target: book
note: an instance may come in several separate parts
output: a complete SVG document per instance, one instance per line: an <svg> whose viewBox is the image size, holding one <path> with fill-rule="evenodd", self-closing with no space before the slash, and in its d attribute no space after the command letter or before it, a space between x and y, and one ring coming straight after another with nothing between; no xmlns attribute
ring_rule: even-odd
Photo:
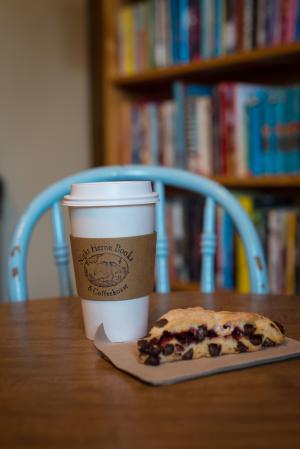
<svg viewBox="0 0 300 449"><path fill-rule="evenodd" d="M222 289L234 289L235 284L234 273L234 228L233 223L229 215L225 210L218 206L217 211L217 247L216 278L218 287Z"/></svg>
<svg viewBox="0 0 300 449"><path fill-rule="evenodd" d="M250 293L250 280L247 261L246 254L243 243L240 237L238 235L236 238L236 283L237 289L239 293ZM252 196L239 194L237 197L242 207L243 207L250 218L253 214L253 200Z"/></svg>
<svg viewBox="0 0 300 449"><path fill-rule="evenodd" d="M200 0L189 0L189 57L191 61L196 60L200 58L200 40L201 33L200 10Z"/></svg>
<svg viewBox="0 0 300 449"><path fill-rule="evenodd" d="M175 105L173 100L168 100L161 103L160 108L160 119L159 121L161 125L161 137L160 154L160 158L162 165L172 167L176 167L175 148L175 128L174 123Z"/></svg>
<svg viewBox="0 0 300 449"><path fill-rule="evenodd" d="M285 233L285 214L283 210L277 209L279 210L274 209L269 212L268 223L268 268L270 292L276 294L282 293L284 290L284 277L282 268L284 263L283 253L284 249Z"/></svg>
<svg viewBox="0 0 300 449"><path fill-rule="evenodd" d="M119 35L122 40L123 46L122 50L120 53L120 69L123 73L128 74L134 73L135 69L134 41L134 11L130 4L121 8L119 18Z"/></svg>
<svg viewBox="0 0 300 449"><path fill-rule="evenodd" d="M286 253L285 276L285 292L288 294L294 294L296 289L296 278L295 280L296 272L295 268L296 266L296 256L297 220L297 216L295 210L291 210L287 212L286 237Z"/></svg>
<svg viewBox="0 0 300 449"><path fill-rule="evenodd" d="M247 122L247 106L251 100L256 103L256 94L258 87L255 85L243 84L235 83L233 94L234 96L234 117L238 117L234 131L234 139L235 141L234 145L236 150L235 155L235 174L242 177L249 175L249 168L248 161L249 157L248 153L249 149L248 141Z"/></svg>
<svg viewBox="0 0 300 449"><path fill-rule="evenodd" d="M299 0L145 0L134 2L127 2L119 9L118 26L118 65L121 73L131 74L149 67L165 67L172 64L187 63L196 59L206 59L235 52L300 40L300 9Z"/></svg>
<svg viewBox="0 0 300 449"><path fill-rule="evenodd" d="M179 0L169 0L168 5L170 29L170 41L169 45L170 45L171 60L174 65L180 62L179 49L180 36L179 29Z"/></svg>
<svg viewBox="0 0 300 449"><path fill-rule="evenodd" d="M190 26L189 7L189 0L179 0L179 61L182 63L188 63L190 59L189 33Z"/></svg>
<svg viewBox="0 0 300 449"><path fill-rule="evenodd" d="M212 100L211 95L204 95L196 98L196 158L195 169L194 171L202 175L210 176L213 172L212 167L213 141L212 142L213 125L212 104Z"/></svg>
<svg viewBox="0 0 300 449"><path fill-rule="evenodd" d="M193 84L186 84L178 81L173 84L173 96L175 104L175 113L176 145L176 156L177 166L181 168L187 168L187 154L186 150L187 144L187 124L189 120L187 113L189 109L188 105L192 97L197 97L205 95L212 95L212 88L208 86Z"/></svg>

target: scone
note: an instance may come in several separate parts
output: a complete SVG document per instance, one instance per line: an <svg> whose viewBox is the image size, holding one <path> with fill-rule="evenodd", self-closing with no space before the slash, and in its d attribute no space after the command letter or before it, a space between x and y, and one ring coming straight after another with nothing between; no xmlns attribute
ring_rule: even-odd
<svg viewBox="0 0 300 449"><path fill-rule="evenodd" d="M283 343L285 331L281 324L261 315L255 313L222 311L217 312L198 307L183 309L173 309L161 317L150 331L147 337L138 341L139 360L146 365L156 366L161 363L182 360L197 359L201 357L213 357L225 354L257 351L265 347L270 347Z"/></svg>

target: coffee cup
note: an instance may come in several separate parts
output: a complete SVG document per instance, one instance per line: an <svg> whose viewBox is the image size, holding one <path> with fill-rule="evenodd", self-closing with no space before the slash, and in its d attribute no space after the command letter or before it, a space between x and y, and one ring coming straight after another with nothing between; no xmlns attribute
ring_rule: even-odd
<svg viewBox="0 0 300 449"><path fill-rule="evenodd" d="M72 185L70 194L65 196L62 204L69 207L71 231L71 246L77 291L81 299L83 318L86 337L93 340L98 328L102 323L107 337L112 343L138 339L146 335L148 326L149 295L153 289L156 239L155 228L155 205L158 200L158 194L152 191L151 181L119 181L113 182L81 183Z"/></svg>

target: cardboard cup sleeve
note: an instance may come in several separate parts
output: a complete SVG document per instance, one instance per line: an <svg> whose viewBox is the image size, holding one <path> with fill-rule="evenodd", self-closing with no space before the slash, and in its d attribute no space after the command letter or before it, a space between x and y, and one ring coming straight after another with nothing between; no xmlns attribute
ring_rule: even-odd
<svg viewBox="0 0 300 449"><path fill-rule="evenodd" d="M109 238L86 238L70 236L71 245L76 284L78 294L81 298L99 301L115 301L125 300L143 297L148 295L153 291L156 242L156 233L131 237Z"/></svg>

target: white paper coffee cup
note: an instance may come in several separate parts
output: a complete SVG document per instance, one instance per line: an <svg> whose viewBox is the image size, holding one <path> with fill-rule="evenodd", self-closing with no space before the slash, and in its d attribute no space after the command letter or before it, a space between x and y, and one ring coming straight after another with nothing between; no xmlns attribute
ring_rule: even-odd
<svg viewBox="0 0 300 449"><path fill-rule="evenodd" d="M116 182L81 183L72 185L71 193L64 198L63 205L69 206L72 239L100 239L100 242L117 242L130 242L139 239L138 243L147 241L154 234L155 226L155 204L158 200L158 194L152 191L151 183L147 181L120 181ZM105 332L110 341L115 342L127 341L143 337L147 332L149 304L149 293L142 296L119 300L95 296L91 299L81 296L82 311L86 337L93 340L99 325L103 324ZM92 266L93 270L92 274L84 268L85 275L89 276L89 282L96 282L96 287L88 286L99 295L103 293L108 294L122 291L122 283L106 288L97 286L102 282L105 273L99 273L102 277L100 282L94 270L115 267L116 255L120 256L119 260L121 273L129 273L131 277L135 274L128 267L133 255L119 244L118 252L113 252L116 247L109 247L110 252L108 257L96 248L108 248L100 245L89 248L97 253L81 261L84 265ZM107 278L109 284L111 270ZM87 254L83 251L82 260ZM98 261L103 259L107 261L103 263Z"/></svg>

